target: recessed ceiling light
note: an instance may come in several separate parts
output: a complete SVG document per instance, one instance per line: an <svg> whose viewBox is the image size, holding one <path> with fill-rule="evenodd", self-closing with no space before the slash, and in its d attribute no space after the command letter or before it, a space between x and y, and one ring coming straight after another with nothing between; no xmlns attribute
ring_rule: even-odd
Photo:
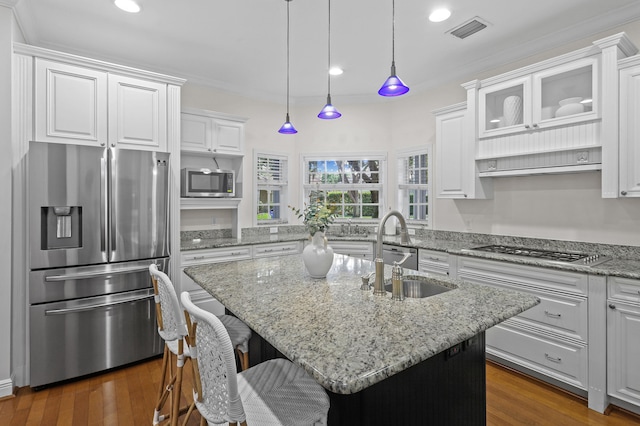
<svg viewBox="0 0 640 426"><path fill-rule="evenodd" d="M329 69L329 74L335 76L340 75L344 72L343 71L340 67L334 66Z"/></svg>
<svg viewBox="0 0 640 426"><path fill-rule="evenodd" d="M119 8L124 11L131 13L138 13L141 9L139 5L133 0L114 0L114 4Z"/></svg>
<svg viewBox="0 0 640 426"><path fill-rule="evenodd" d="M444 21L450 17L451 13L448 9L442 8L443 9L438 9L432 12L429 16L429 20L432 22L440 22Z"/></svg>

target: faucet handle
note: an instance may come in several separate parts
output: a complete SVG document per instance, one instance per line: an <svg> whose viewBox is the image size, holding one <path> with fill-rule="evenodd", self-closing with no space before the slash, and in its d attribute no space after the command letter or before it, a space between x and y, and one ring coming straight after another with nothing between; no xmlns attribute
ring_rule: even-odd
<svg viewBox="0 0 640 426"><path fill-rule="evenodd" d="M398 262L394 262L394 267L397 263L398 266L404 265L403 264L409 257L411 257L412 253L408 252L406 254L405 252L403 259Z"/></svg>
<svg viewBox="0 0 640 426"><path fill-rule="evenodd" d="M374 272L369 273L369 274L361 276L362 283L360 289L360 290L367 291L371 289L371 287L369 283L370 279L375 273L376 272Z"/></svg>

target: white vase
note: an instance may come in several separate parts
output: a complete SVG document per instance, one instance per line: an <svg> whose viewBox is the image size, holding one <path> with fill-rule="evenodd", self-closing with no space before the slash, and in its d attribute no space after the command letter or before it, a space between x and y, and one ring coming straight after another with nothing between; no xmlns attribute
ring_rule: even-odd
<svg viewBox="0 0 640 426"><path fill-rule="evenodd" d="M332 265L334 254L333 249L328 245L324 235L324 232L318 231L312 237L311 243L304 248L302 255L303 261L307 270L312 278L325 278Z"/></svg>
<svg viewBox="0 0 640 426"><path fill-rule="evenodd" d="M513 95L515 96L509 96L504 99L503 108L503 113L505 122L505 126L510 126L522 123L522 100L520 96Z"/></svg>

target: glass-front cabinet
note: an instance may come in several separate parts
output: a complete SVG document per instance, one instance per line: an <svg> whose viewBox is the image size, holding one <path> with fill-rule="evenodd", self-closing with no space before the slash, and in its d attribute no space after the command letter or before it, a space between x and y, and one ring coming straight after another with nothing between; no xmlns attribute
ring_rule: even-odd
<svg viewBox="0 0 640 426"><path fill-rule="evenodd" d="M524 131L534 131L541 128L570 124L599 118L598 111L598 57L587 57L582 59L523 76L481 87L478 93L479 129L479 137L484 138Z"/></svg>

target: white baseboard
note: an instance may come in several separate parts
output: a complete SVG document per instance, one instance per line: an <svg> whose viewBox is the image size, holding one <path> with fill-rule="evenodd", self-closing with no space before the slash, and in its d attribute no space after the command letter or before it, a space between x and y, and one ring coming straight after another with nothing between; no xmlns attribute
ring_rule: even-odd
<svg viewBox="0 0 640 426"><path fill-rule="evenodd" d="M0 380L0 398L6 397L12 395L13 393L13 380L9 378L10 379L6 379Z"/></svg>

